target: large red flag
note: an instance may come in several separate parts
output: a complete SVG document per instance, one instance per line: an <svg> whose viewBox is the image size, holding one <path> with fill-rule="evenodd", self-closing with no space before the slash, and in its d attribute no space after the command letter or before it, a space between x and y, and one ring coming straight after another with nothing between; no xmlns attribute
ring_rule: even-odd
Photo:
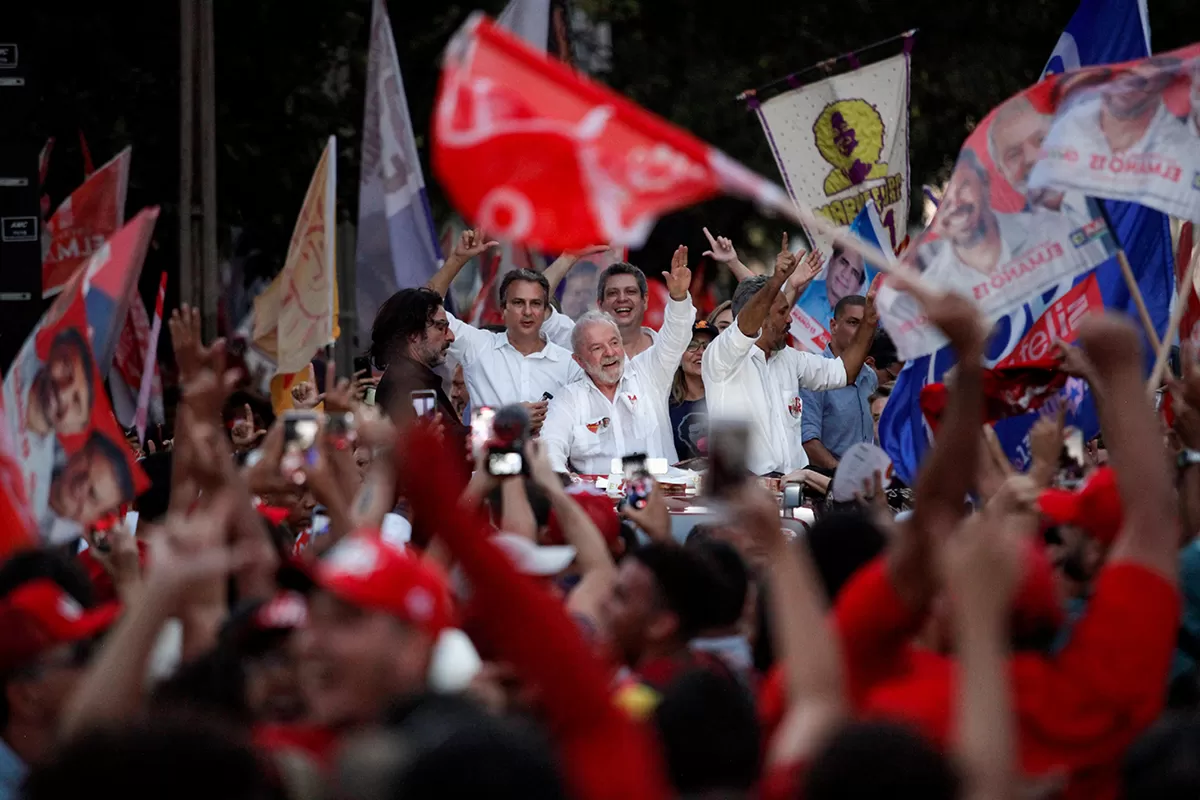
<svg viewBox="0 0 1200 800"><path fill-rule="evenodd" d="M718 151L560 63L531 48L478 13L471 17L447 47L435 116L432 158L438 178L458 210L469 220L499 238L530 244L545 250L562 251L598 242L640 247L659 216L724 192L750 197L774 210L795 215L793 207L783 190Z"/></svg>
<svg viewBox="0 0 1200 800"><path fill-rule="evenodd" d="M124 209L131 149L127 148L95 172L59 206L45 226L43 261L43 296L50 296L60 291L80 266L116 231L124 224Z"/></svg>

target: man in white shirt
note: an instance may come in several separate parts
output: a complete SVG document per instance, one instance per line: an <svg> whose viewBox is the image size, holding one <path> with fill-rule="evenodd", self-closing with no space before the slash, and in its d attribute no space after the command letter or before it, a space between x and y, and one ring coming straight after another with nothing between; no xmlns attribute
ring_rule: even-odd
<svg viewBox="0 0 1200 800"><path fill-rule="evenodd" d="M586 374L585 379L566 385L551 403L542 432L542 441L554 471L608 475L612 459L638 453L675 463L677 459L669 418L668 400L673 377L690 340L696 313L689 294L691 272L687 265L687 249L681 246L673 256L671 271L664 274L671 299L666 306L663 325L654 346L628 359L619 325L603 311L589 312L581 317L572 332L574 358Z"/></svg>
<svg viewBox="0 0 1200 800"><path fill-rule="evenodd" d="M809 461L802 442L802 404L798 390L803 388L821 391L840 388L855 380L866 359L879 320L874 304L875 286L869 291L863 320L853 340L837 359L786 347L790 306L781 289L800 261L785 248L777 255L775 272L768 278L759 276L742 280L733 297L735 322L710 343L703 356L702 367L710 418L746 420L750 425L748 468L757 475L784 473L807 466Z"/></svg>
<svg viewBox="0 0 1200 800"><path fill-rule="evenodd" d="M499 333L477 328L446 313L454 338L449 350L449 357L462 365L470 398L474 407L487 406L496 407L516 403L525 404L530 413L532 430L536 435L544 421L548 406L546 395L555 396L562 386L583 376L583 372L573 360L569 351L548 340L542 329L549 306L550 286L544 275L523 269L518 269L505 274L498 292L506 331ZM483 241L482 231L465 231L445 264L427 283L427 287L444 295L454 278L468 259L495 244Z"/></svg>

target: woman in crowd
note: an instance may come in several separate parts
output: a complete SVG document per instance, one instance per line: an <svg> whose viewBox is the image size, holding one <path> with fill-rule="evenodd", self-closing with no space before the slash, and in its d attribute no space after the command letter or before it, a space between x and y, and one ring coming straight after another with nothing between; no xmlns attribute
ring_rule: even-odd
<svg viewBox="0 0 1200 800"><path fill-rule="evenodd" d="M674 377L668 406L675 446L680 462L702 457L707 454L705 445L708 429L708 418L704 384L701 373L701 364L704 351L718 332L709 321L700 320L693 326L692 337Z"/></svg>

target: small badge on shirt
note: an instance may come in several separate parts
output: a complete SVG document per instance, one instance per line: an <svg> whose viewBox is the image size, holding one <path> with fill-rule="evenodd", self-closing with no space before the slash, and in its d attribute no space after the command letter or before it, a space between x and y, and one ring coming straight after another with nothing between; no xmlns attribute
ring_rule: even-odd
<svg viewBox="0 0 1200 800"><path fill-rule="evenodd" d="M626 396L631 407L635 406L638 399L636 395L632 394L627 394Z"/></svg>
<svg viewBox="0 0 1200 800"><path fill-rule="evenodd" d="M802 399L798 396L794 396L788 404L788 409L789 413L794 420L800 417L802 413Z"/></svg>
<svg viewBox="0 0 1200 800"><path fill-rule="evenodd" d="M604 417L594 422L586 424L586 428L593 434L597 434L607 430L609 428L611 421L609 417Z"/></svg>

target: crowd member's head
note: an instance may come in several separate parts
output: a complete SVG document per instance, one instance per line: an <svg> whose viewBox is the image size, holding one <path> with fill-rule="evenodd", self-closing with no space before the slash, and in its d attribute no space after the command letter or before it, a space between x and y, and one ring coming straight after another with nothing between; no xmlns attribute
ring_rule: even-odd
<svg viewBox="0 0 1200 800"><path fill-rule="evenodd" d="M693 327L691 340L682 358L673 380L670 397L671 403L676 404L682 403L686 398L687 378L691 377L693 381L702 381L701 370L702 358L705 350L719 332L705 320L699 320Z"/></svg>
<svg viewBox="0 0 1200 800"><path fill-rule="evenodd" d="M29 550L11 556L0 565L0 738L25 764L35 763L47 756L56 738L60 714L81 679L91 653L93 642L115 619L119 608L114 605L93 607L91 586L74 560L47 550Z"/></svg>
<svg viewBox="0 0 1200 800"><path fill-rule="evenodd" d="M842 588L858 570L879 556L887 546L887 537L865 512L859 509L823 515L811 526L805 539L822 585L831 603L835 600Z"/></svg>
<svg viewBox="0 0 1200 800"><path fill-rule="evenodd" d="M1160 800L1164 798L1190 798L1200 796L1200 760L1195 756L1200 750L1200 724L1190 715L1175 714L1164 718L1139 738L1125 754L1123 769L1123 797L1127 800Z"/></svg>
<svg viewBox="0 0 1200 800"><path fill-rule="evenodd" d="M834 243L827 266L825 282L827 297L831 308L835 308L845 297L860 294L865 278L865 265L862 255L847 249L840 243Z"/></svg>
<svg viewBox="0 0 1200 800"><path fill-rule="evenodd" d="M576 264L564 280L561 301L561 312L573 320L577 320L585 313L594 308L598 292L598 267L590 261L583 261Z"/></svg>
<svg viewBox="0 0 1200 800"><path fill-rule="evenodd" d="M270 507L286 513L277 522L285 524L291 533L297 534L311 525L316 505L316 500L310 489L305 485L296 485L280 491L267 493L262 497Z"/></svg>
<svg viewBox="0 0 1200 800"><path fill-rule="evenodd" d="M850 347L862 324L866 308L866 298L860 295L852 294L843 297L834 308L834 314L830 324L831 344L838 354L843 352L846 348Z"/></svg>
<svg viewBox="0 0 1200 800"><path fill-rule="evenodd" d="M49 494L49 506L57 516L85 524L89 524L134 495L134 481L124 446L113 442L99 432L93 432L81 448L70 455L66 463L53 477Z"/></svg>
<svg viewBox="0 0 1200 800"><path fill-rule="evenodd" d="M516 269L507 273L501 281L499 289L499 298L505 327L508 332L524 337L536 337L539 333L550 307L549 302L550 287L547 278L542 274L526 269Z"/></svg>
<svg viewBox="0 0 1200 800"><path fill-rule="evenodd" d="M732 302L727 300L717 306L709 315L707 319L708 324L713 327L719 332L723 331L733 323L734 319L734 314L732 310Z"/></svg>
<svg viewBox="0 0 1200 800"><path fill-rule="evenodd" d="M424 691L434 646L439 634L452 623L451 596L444 580L421 561L373 537L355 536L341 540L318 564L314 576L318 589L309 600L309 625L300 633L301 679L310 709L317 722L336 727L356 726L373 722L390 699Z"/></svg>
<svg viewBox="0 0 1200 800"><path fill-rule="evenodd" d="M954 800L959 797L960 781L950 762L927 741L909 729L890 723L855 722L841 728L815 756L804 775L802 796L807 800L827 800L850 797L908 797L926 800Z"/></svg>
<svg viewBox="0 0 1200 800"><path fill-rule="evenodd" d="M874 440L879 443L879 423L891 393L891 388L887 385L881 384L869 399L869 404L874 426Z"/></svg>
<svg viewBox="0 0 1200 800"><path fill-rule="evenodd" d="M466 384L463 364L459 363L455 365L452 377L450 395L450 401L457 414L461 417L469 404L470 400L468 389Z"/></svg>
<svg viewBox="0 0 1200 800"><path fill-rule="evenodd" d="M440 294L425 288L412 288L400 290L383 303L376 316L371 334L370 356L377 367L385 369L393 358L407 358L433 369L444 363L448 349L454 340Z"/></svg>
<svg viewBox="0 0 1200 800"><path fill-rule="evenodd" d="M1038 503L1046 528L1043 533L1047 556L1063 579L1071 595L1083 590L1098 571L1109 548L1115 540L1124 523L1123 508L1117 491L1115 474L1110 467L1101 467L1092 472L1076 491L1054 488L1045 490L1040 496Z"/></svg>
<svg viewBox="0 0 1200 800"><path fill-rule="evenodd" d="M22 796L28 800L56 800L67 797L108 797L126 800L155 800L168 797L184 800L210 800L217 797L233 800L273 800L280 795L254 750L240 740L234 731L212 727L203 720L166 716L90 731L70 740L47 762L34 769L27 778Z"/></svg>
<svg viewBox="0 0 1200 800"><path fill-rule="evenodd" d="M599 387L612 387L619 383L624 373L625 352L619 327L612 317L601 310L584 314L576 324L572 334L573 357L592 381Z"/></svg>
<svg viewBox="0 0 1200 800"><path fill-rule="evenodd" d="M250 601L234 611L222 631L220 645L237 661L242 675L245 706L254 721L286 723L298 721L307 711L300 684L295 648L295 632L304 626L307 620L307 606L304 596L287 590L266 601Z"/></svg>
<svg viewBox="0 0 1200 800"><path fill-rule="evenodd" d="M351 800L436 800L453 797L483 797L518 800L525 798L565 799L567 795L551 746L539 732L514 720L491 716L467 700L449 696L427 695L389 711L387 729L355 737L343 750L334 771L334 796Z"/></svg>
<svg viewBox="0 0 1200 800"><path fill-rule="evenodd" d="M1115 80L1101 87L1104 112L1118 119L1130 120L1154 113L1161 102L1161 94L1171 83L1182 61L1173 56L1155 56L1139 62L1117 76Z"/></svg>
<svg viewBox="0 0 1200 800"><path fill-rule="evenodd" d="M714 578L707 564L693 552L671 545L651 544L636 549L620 562L616 579L604 603L602 614L618 656L627 664L635 667L645 659L676 654L686 649L687 644L711 619L712 594Z"/></svg>
<svg viewBox="0 0 1200 800"><path fill-rule="evenodd" d="M990 157L1004 177L1017 192L1023 195L1028 191L1028 178L1038 160L1043 141L1049 131L1052 118L1037 111L1027 97L1019 96L1008 101L998 108L988 130L988 144Z"/></svg>
<svg viewBox="0 0 1200 800"><path fill-rule="evenodd" d="M784 293L780 292L774 299L759 336L758 343L768 353L778 352L786 346L790 322L790 306ZM753 296L765 286L768 280L767 276L752 276L741 281L733 295L731 308L735 318L748 303Z"/></svg>
<svg viewBox="0 0 1200 800"><path fill-rule="evenodd" d="M682 796L735 798L750 797L748 793L757 782L761 760L760 726L750 693L738 682L705 669L693 669L671 682L655 709L654 720L663 748L668 775L674 787Z"/></svg>
<svg viewBox="0 0 1200 800"><path fill-rule="evenodd" d="M77 434L86 429L89 424L95 389L93 385L93 363L89 347L82 334L76 328L68 328L55 336L44 364L33 378L26 423L30 429L41 434L52 432L65 435Z"/></svg>
<svg viewBox="0 0 1200 800"><path fill-rule="evenodd" d="M638 330L642 325L647 306L648 285L644 272L630 263L620 262L607 267L601 274L597 286L597 299L600 310L610 315L623 331Z"/></svg>
<svg viewBox="0 0 1200 800"><path fill-rule="evenodd" d="M894 342L884 329L879 328L876 333L866 360L866 364L872 367L876 372L879 386L891 385L898 377L904 363L899 357Z"/></svg>
<svg viewBox="0 0 1200 800"><path fill-rule="evenodd" d="M970 248L981 244L988 235L989 223L994 227L994 213L991 208L989 196L989 178L982 164L972 151L964 150L960 155L933 224L938 235L953 243L957 248Z"/></svg>
<svg viewBox="0 0 1200 800"><path fill-rule="evenodd" d="M750 575L745 562L735 547L727 542L705 535L688 538L684 548L692 550L707 560L714 570L718 579L715 583L716 590L712 599L712 616L703 632L706 635L719 635L723 632L737 627L742 621L747 609L747 601L750 594Z"/></svg>

